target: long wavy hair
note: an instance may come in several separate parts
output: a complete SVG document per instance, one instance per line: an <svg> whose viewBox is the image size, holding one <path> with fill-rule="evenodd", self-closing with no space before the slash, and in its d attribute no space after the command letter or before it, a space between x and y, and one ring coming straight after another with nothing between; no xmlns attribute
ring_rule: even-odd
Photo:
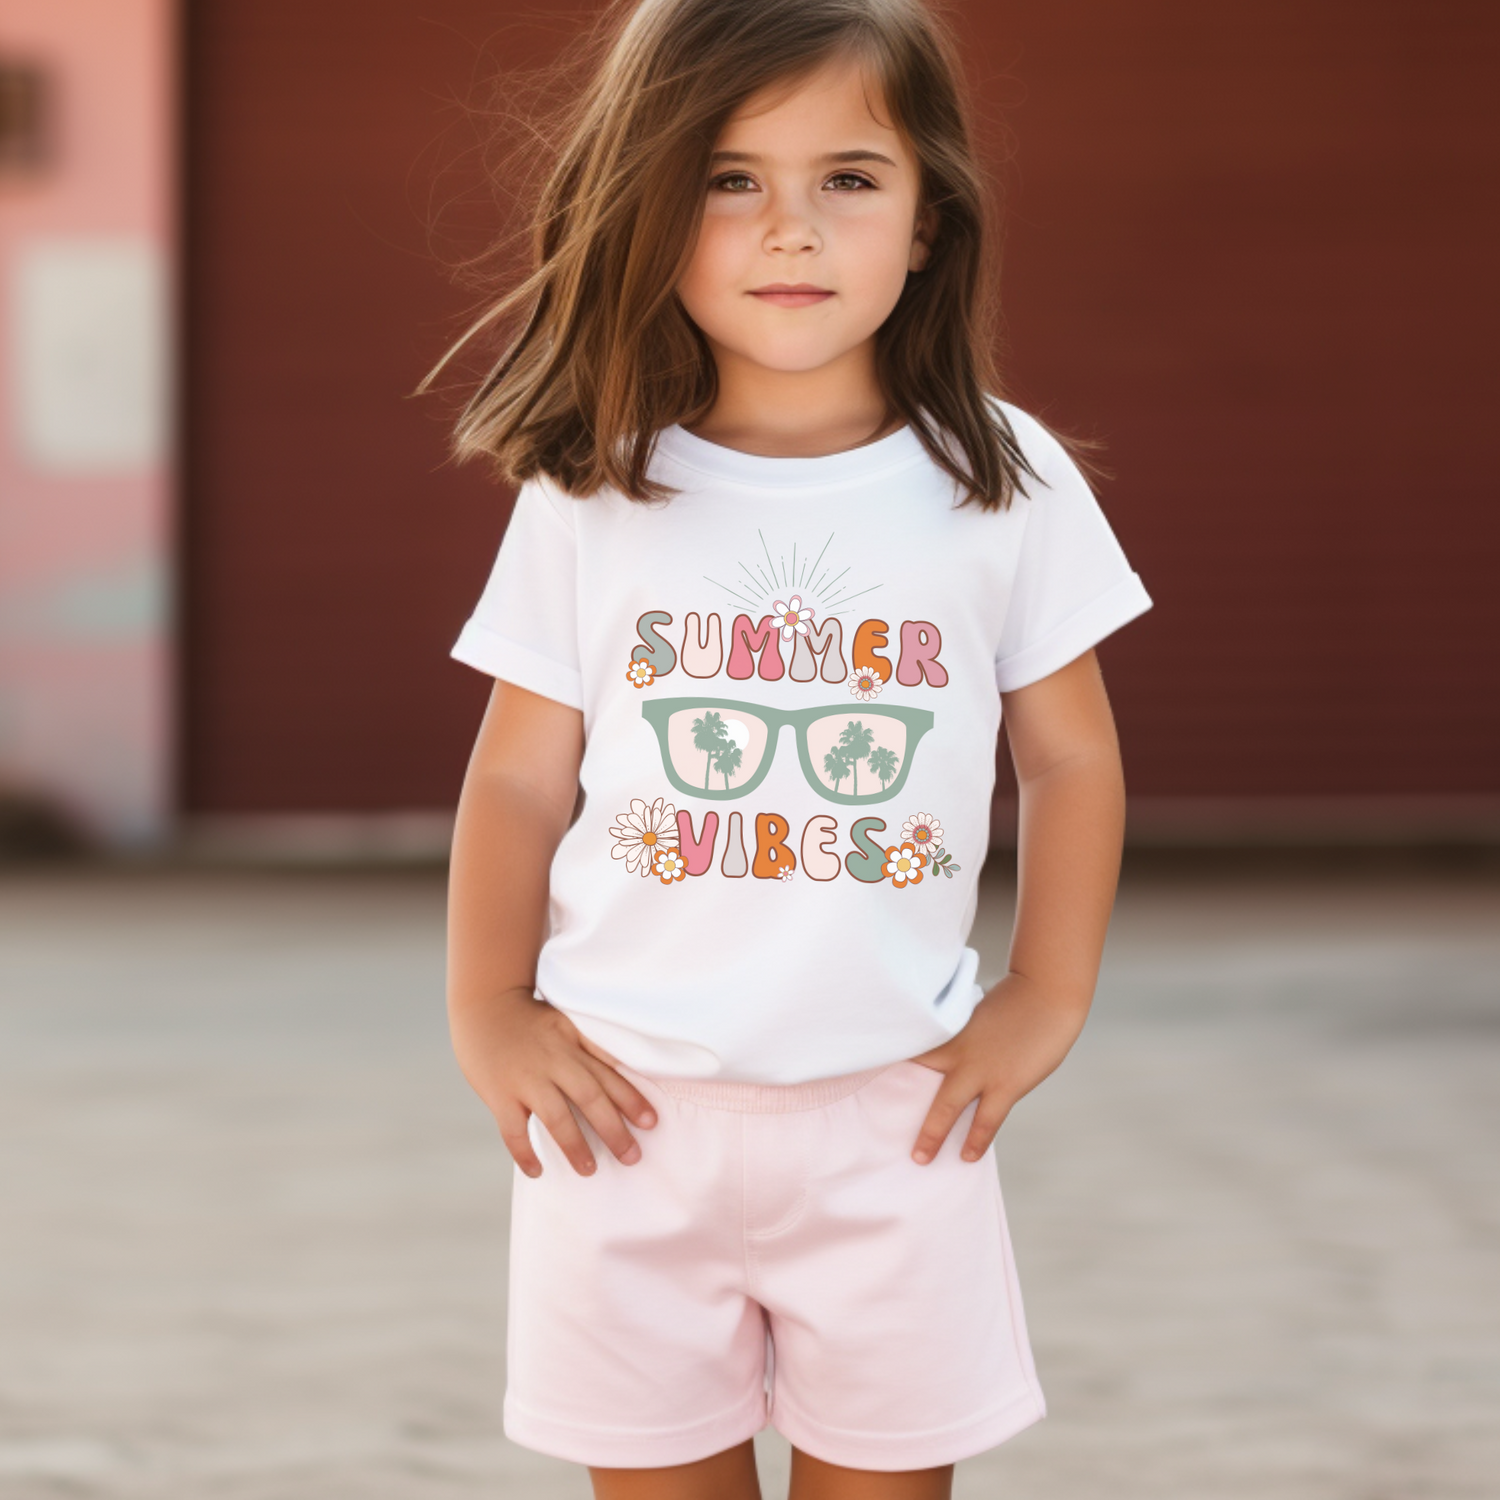
<svg viewBox="0 0 1500 1500"><path fill-rule="evenodd" d="M718 388L713 353L674 291L694 247L710 174L710 154L726 122L757 90L794 81L836 56L853 56L879 82L887 110L920 164L920 199L937 217L929 261L907 280L899 301L876 335L876 367L889 422L902 417L970 501L992 509L1008 505L1023 471L1036 477L998 403L995 208L975 151L971 115L953 32L925 0L612 0L577 50L583 74L545 120L527 120L526 153L544 152L544 182L529 215L530 270L496 289L418 388L424 392L462 350L491 348L489 369L457 416L451 444L458 459L485 458L511 484L543 473L572 495L589 496L607 485L636 500L661 500L673 492L647 475L657 432L676 422L690 427L711 410ZM1056 435L1078 458L1093 442Z"/></svg>

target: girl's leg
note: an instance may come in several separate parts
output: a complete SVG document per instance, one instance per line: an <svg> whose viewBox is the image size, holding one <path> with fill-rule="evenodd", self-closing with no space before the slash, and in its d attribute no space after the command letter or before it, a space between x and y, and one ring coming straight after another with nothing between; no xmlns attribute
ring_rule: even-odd
<svg viewBox="0 0 1500 1500"><path fill-rule="evenodd" d="M589 1469L596 1500L762 1500L755 1460L753 1440L747 1439L744 1443L703 1460L682 1465L653 1469L631 1468L620 1469L596 1468Z"/></svg>
<svg viewBox="0 0 1500 1500"><path fill-rule="evenodd" d="M954 1469L952 1464L921 1470L887 1472L852 1469L826 1463L793 1446L789 1500L951 1500Z"/></svg>

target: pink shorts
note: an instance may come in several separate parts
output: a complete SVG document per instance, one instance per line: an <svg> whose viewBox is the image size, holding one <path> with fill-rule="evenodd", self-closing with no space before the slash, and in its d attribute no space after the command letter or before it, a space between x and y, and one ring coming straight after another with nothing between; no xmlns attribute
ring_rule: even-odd
<svg viewBox="0 0 1500 1500"><path fill-rule="evenodd" d="M636 1132L643 1155L623 1166L584 1122L597 1171L579 1176L535 1115L529 1135L544 1167L537 1178L514 1172L504 1431L518 1445L596 1467L664 1467L698 1460L743 1442L770 1422L796 1447L833 1465L887 1471L942 1466L990 1448L1045 1415L1033 1365L993 1152L967 1163L959 1155L976 1106L970 1103L932 1162L918 1166L910 1152L943 1075L907 1059L884 1067L792 1086L685 1080L619 1069L652 1103L658 1123Z"/></svg>

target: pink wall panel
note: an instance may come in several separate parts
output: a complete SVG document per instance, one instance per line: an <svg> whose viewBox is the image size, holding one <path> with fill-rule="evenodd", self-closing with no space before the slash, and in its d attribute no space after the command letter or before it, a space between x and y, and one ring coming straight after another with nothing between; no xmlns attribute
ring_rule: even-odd
<svg viewBox="0 0 1500 1500"><path fill-rule="evenodd" d="M168 267L173 233L174 7L166 0L8 0L0 17L0 58L39 66L47 80L52 104L49 158L41 171L0 174L0 544L0 797L44 798L108 838L148 844L168 832L173 794L171 705L174 664L169 618L172 477L165 447L153 457L60 467L39 460L24 441L18 408L23 378L17 331L24 316L22 268L34 255L101 246Z"/></svg>

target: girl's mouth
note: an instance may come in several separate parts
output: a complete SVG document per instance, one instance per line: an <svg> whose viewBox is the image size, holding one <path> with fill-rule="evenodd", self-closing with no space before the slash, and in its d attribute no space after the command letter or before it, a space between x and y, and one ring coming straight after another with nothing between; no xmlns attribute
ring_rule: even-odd
<svg viewBox="0 0 1500 1500"><path fill-rule="evenodd" d="M781 307L796 308L814 305L825 301L835 295L832 291L809 284L791 284L777 283L754 289L749 293L758 299Z"/></svg>

